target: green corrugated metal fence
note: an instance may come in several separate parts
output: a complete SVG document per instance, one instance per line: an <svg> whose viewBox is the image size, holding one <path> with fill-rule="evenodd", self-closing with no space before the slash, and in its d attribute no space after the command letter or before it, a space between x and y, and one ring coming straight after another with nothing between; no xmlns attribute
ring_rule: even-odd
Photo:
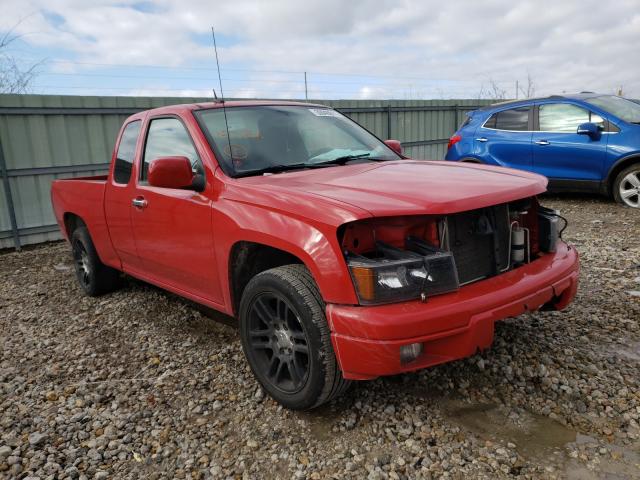
<svg viewBox="0 0 640 480"><path fill-rule="evenodd" d="M211 101L211 98L101 97L34 95L0 95L0 248L37 243L60 238L51 207L49 194L51 181L56 178L104 173L108 164L116 135L125 118L136 111L172 104ZM341 100L337 101L315 101L338 109L382 138L393 138L401 141L407 155L419 159L442 159L445 153L447 140L462 120L465 112L491 102L472 100L419 100L413 101Z"/></svg>

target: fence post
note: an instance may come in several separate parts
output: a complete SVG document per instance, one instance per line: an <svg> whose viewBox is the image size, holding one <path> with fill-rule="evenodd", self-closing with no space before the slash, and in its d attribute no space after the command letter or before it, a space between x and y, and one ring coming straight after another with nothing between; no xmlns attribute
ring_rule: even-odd
<svg viewBox="0 0 640 480"><path fill-rule="evenodd" d="M456 103L453 107L454 109L454 123L452 131L452 134L455 133L458 127L459 122L458 121L458 115L459 107Z"/></svg>
<svg viewBox="0 0 640 480"><path fill-rule="evenodd" d="M0 138L0 174L2 178L7 205L11 226L14 242L14 246L17 251L21 250L19 234L12 195L9 180L2 144Z"/></svg>

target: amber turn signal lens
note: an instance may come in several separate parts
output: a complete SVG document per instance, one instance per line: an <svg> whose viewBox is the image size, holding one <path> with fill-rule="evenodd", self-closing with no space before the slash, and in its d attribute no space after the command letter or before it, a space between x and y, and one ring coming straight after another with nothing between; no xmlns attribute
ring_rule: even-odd
<svg viewBox="0 0 640 480"><path fill-rule="evenodd" d="M375 296L374 280L376 276L374 271L370 268L362 267L352 267L351 270L358 292L360 298L364 300L373 301Z"/></svg>

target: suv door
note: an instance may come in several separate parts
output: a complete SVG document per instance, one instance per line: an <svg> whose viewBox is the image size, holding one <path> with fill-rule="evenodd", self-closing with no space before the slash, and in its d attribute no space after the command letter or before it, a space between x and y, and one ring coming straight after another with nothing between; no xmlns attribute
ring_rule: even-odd
<svg viewBox="0 0 640 480"><path fill-rule="evenodd" d="M132 207L132 221L138 254L141 260L140 276L160 285L171 287L188 296L192 295L222 304L220 284L215 272L217 271L213 248L212 207L206 192L200 193L193 190L165 188L150 186L147 181L148 166L155 158L171 156L184 156L190 159L195 174L206 175L201 159L185 126L178 117L161 117L150 119L147 128L146 138L137 181L135 196L131 201L136 200Z"/></svg>
<svg viewBox="0 0 640 480"><path fill-rule="evenodd" d="M532 106L526 105L494 112L475 133L474 140L474 149L478 157L484 159L486 163L525 170L532 170L532 155L531 142L533 126Z"/></svg>
<svg viewBox="0 0 640 480"><path fill-rule="evenodd" d="M548 177L553 180L579 181L587 190L592 182L593 189L597 189L602 178L603 168L606 152L608 135L601 135L598 139L593 139L587 135L577 135L577 129L580 124L591 122L596 123L604 130L605 120L598 115L580 106L570 103L554 102L538 104L536 108L536 130L533 135L533 163L535 171ZM555 184L555 188L563 186L561 182Z"/></svg>

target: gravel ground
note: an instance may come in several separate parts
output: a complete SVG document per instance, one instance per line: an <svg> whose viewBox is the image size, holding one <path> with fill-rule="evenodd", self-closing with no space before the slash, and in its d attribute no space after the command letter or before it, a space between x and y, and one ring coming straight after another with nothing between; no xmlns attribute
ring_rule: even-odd
<svg viewBox="0 0 640 480"><path fill-rule="evenodd" d="M573 196L546 198L546 204L560 209L571 222L565 236L578 248L582 258L581 288L576 301L566 312L537 313L497 324L494 347L478 356L425 371L357 384L340 400L307 414L286 411L262 394L245 363L235 328L211 319L182 300L133 279L119 292L96 299L83 296L76 285L67 244L58 243L0 255L0 475L15 478L439 478L640 478L640 212L620 207L603 199Z"/></svg>

